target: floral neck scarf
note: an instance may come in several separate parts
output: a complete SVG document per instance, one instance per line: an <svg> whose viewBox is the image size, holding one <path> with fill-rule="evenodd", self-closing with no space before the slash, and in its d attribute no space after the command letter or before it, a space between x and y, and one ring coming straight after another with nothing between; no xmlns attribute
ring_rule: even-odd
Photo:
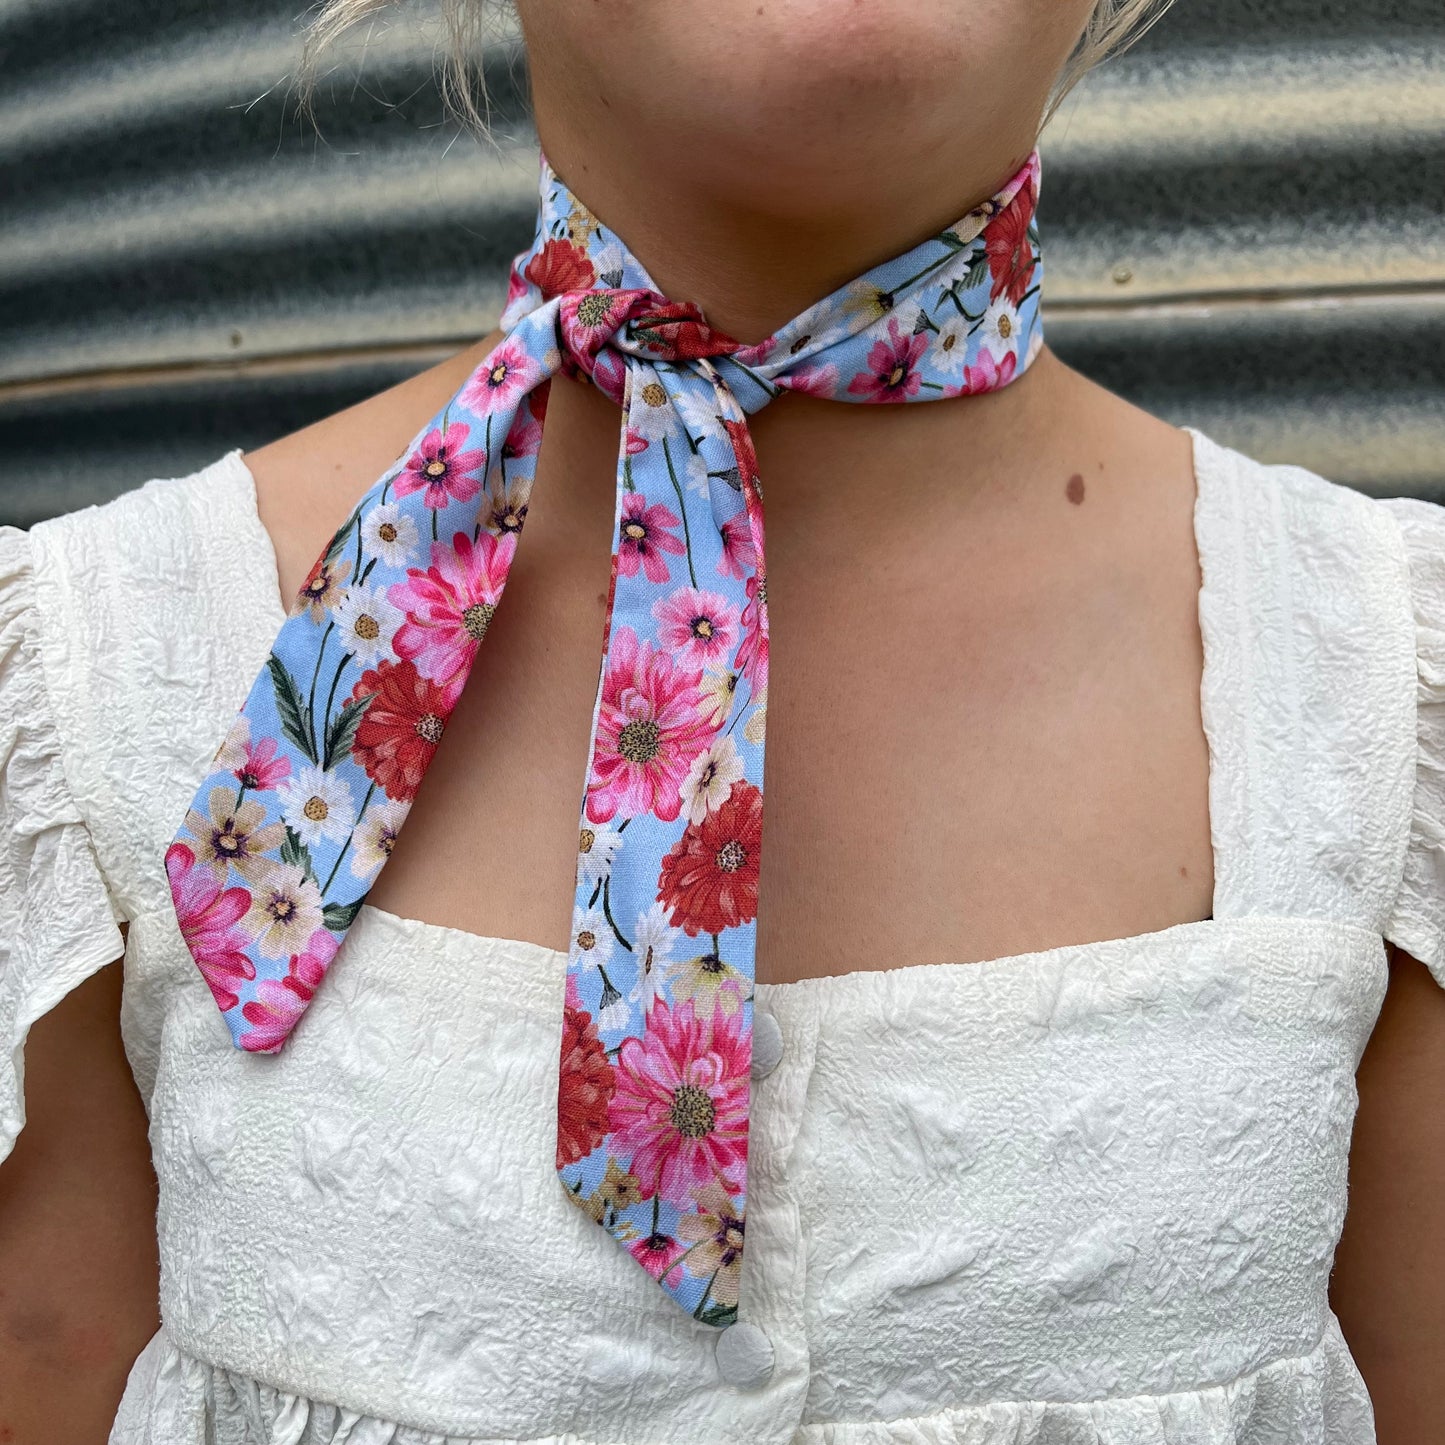
<svg viewBox="0 0 1445 1445"><path fill-rule="evenodd" d="M712 1326L736 1318L745 1230L749 1091L769 649L762 489L747 417L786 389L862 404L932 401L999 389L1022 375L1041 347L1037 150L998 192L951 226L840 287L762 341L747 346L711 327L696 304L665 298L630 251L540 159L540 209L533 244L513 260L502 339L345 519L313 567L164 859L181 932L240 1049L277 1053L318 989L401 829L499 604L528 510L552 375L558 372L596 386L621 408L610 592L581 818L574 916L561 1013L556 1168L568 1198L613 1236L683 1309Z"/></svg>

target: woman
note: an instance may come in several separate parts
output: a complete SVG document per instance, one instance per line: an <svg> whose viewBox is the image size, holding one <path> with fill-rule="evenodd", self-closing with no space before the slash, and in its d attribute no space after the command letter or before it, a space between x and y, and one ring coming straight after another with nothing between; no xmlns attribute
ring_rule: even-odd
<svg viewBox="0 0 1445 1445"><path fill-rule="evenodd" d="M1445 1149L1430 1101L1445 1083L1445 888L1436 862L1445 816L1445 511L1419 501L1377 501L1294 466L1269 466L1142 412L1068 368L1038 339L1034 140L1075 46L1139 8L1030 0L999 6L520 4L544 156L537 241L516 270L503 331L386 393L263 448L0 539L7 826L0 1015L15 1063L2 1119L16 1146L3 1179L3 1402L10 1439L181 1442L1167 1442L1415 1445L1442 1419ZM927 245L979 261L970 279L944 254L865 317L823 304ZM626 861L640 856L658 895L620 906ZM689 731L675 777L652 772L668 727ZM602 302L628 306L625 326L582 326ZM767 870L756 861L766 791Z"/></svg>

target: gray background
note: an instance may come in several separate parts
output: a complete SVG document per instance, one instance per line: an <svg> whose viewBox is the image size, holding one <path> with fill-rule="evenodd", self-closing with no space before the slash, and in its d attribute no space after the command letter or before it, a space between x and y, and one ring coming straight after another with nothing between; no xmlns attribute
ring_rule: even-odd
<svg viewBox="0 0 1445 1445"><path fill-rule="evenodd" d="M294 118L286 95L299 50L295 0L0 0L0 522L25 524L206 463L233 446L253 447L391 384L484 334L496 321L510 257L530 240L535 201L534 139L526 111L524 58L515 44L494 44L485 63L498 148L491 150L445 123L433 81L436 36L408 10L364 37L365 60L338 68L317 99L320 135ZM1294 461L1367 492L1445 497L1445 7L1437 0L1181 0L1137 45L1087 78L1044 134L1041 208L1048 338L1063 358L1138 404L1267 460Z"/></svg>

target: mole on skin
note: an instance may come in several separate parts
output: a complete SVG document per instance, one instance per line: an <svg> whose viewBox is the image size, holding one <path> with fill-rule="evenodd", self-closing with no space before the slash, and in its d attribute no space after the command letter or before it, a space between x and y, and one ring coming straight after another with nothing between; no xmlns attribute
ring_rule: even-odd
<svg viewBox="0 0 1445 1445"><path fill-rule="evenodd" d="M1085 488L1083 479L1081 474L1075 472L1068 480L1066 487L1066 495L1069 501L1076 505L1081 504L1084 499Z"/></svg>

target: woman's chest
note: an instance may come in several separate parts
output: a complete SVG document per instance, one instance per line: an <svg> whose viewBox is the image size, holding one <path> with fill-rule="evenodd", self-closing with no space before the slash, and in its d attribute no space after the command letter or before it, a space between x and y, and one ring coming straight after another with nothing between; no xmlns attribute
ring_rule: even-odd
<svg viewBox="0 0 1445 1445"><path fill-rule="evenodd" d="M909 535L846 524L829 536L775 528L769 539L769 673L764 695L721 667L709 681L738 687L734 725L766 737L765 822L759 890L758 979L766 982L925 962L967 961L1152 930L1210 914L1213 883L1208 811L1209 750L1200 725L1196 572L1186 536L1172 555L1101 568L1046 537L1025 569L989 536L944 518ZM369 895L379 908L472 932L566 947L575 888L581 804L606 607L606 557L594 533L533 507L504 596L394 853Z"/></svg>

